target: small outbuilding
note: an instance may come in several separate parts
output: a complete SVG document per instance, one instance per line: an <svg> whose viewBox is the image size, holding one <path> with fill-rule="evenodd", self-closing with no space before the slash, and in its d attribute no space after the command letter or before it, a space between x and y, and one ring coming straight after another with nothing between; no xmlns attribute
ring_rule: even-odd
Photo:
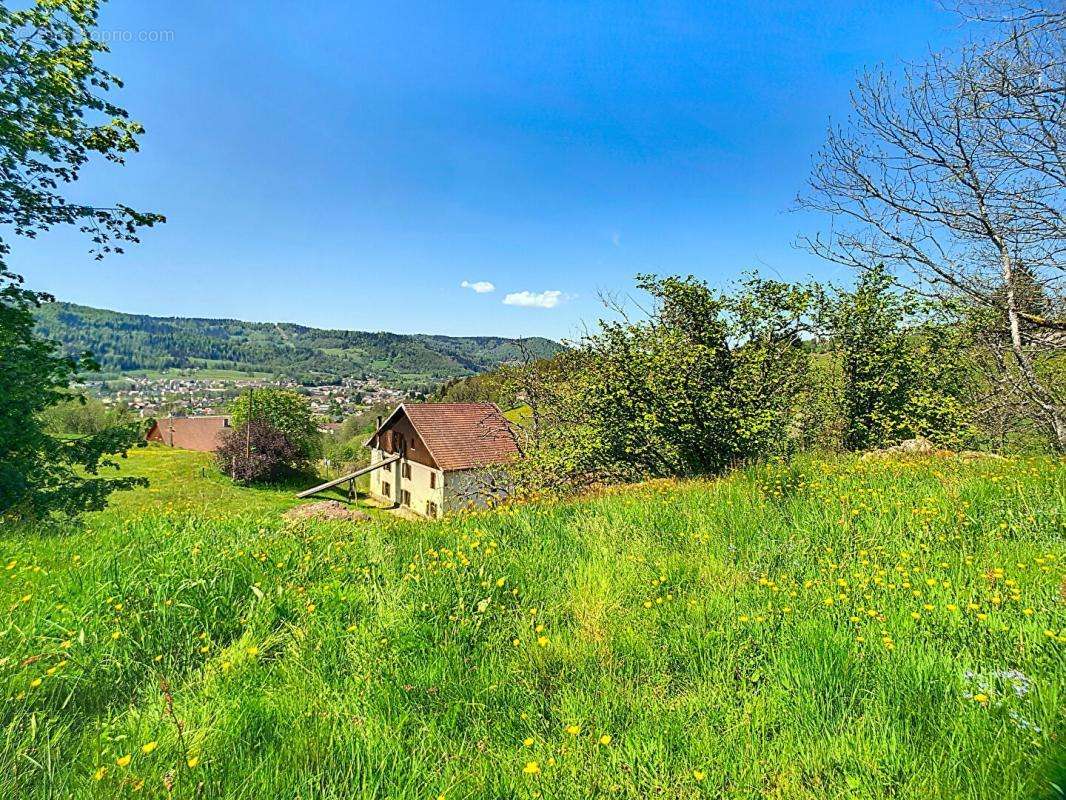
<svg viewBox="0 0 1066 800"><path fill-rule="evenodd" d="M146 437L148 442L159 442L170 447L205 452L214 452L221 446L224 433L230 429L230 416L201 416L199 417L168 417L157 420L150 429Z"/></svg>
<svg viewBox="0 0 1066 800"><path fill-rule="evenodd" d="M379 419L378 428L366 443L371 450L370 494L380 501L408 509L421 516L436 518L447 512L474 506L482 506L504 493L500 466L518 458L519 450L511 425L494 403L443 403L401 404L384 422Z"/></svg>

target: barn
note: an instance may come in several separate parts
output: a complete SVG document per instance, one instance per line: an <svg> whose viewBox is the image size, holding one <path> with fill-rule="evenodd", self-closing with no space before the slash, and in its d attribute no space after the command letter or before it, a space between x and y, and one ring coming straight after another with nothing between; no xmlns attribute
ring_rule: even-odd
<svg viewBox="0 0 1066 800"><path fill-rule="evenodd" d="M157 420L149 430L146 439L150 442L158 442L170 447L205 452L215 452L222 443L223 434L230 429L230 416L201 416L199 417L168 417Z"/></svg>
<svg viewBox="0 0 1066 800"><path fill-rule="evenodd" d="M492 403L442 403L410 404L399 405L388 418L379 422L377 429L365 444L371 449L370 494L378 500L430 518L471 506L483 506L503 491L496 482L500 471L492 469L518 458L519 450L512 429L498 407Z"/></svg>

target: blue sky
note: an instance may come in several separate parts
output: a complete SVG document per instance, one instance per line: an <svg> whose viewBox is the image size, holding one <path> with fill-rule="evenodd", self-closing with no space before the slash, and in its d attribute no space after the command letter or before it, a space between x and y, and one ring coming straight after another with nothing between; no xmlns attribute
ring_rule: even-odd
<svg viewBox="0 0 1066 800"><path fill-rule="evenodd" d="M785 278L846 276L791 245L797 235L826 222L789 211L829 121L847 115L847 94L862 66L920 57L961 37L958 21L931 0L880 2L436 2L412 3L111 0L100 26L113 44L107 64L127 82L118 99L148 128L142 148L124 167L89 168L72 194L78 201L126 204L167 214L169 223L150 232L127 255L95 263L75 234L54 232L35 242L16 241L12 263L35 286L67 300L138 313L290 321L326 327L432 333L571 336L600 315L599 293L626 291L638 272L695 274L721 286L751 267Z"/></svg>

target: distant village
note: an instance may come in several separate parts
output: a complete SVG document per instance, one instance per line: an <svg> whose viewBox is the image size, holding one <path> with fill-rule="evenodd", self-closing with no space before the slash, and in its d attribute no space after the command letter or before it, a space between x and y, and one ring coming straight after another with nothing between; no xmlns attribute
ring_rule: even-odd
<svg viewBox="0 0 1066 800"><path fill-rule="evenodd" d="M380 405L393 406L410 397L410 392L383 384L378 378L359 379L346 377L340 384L306 386L287 379L241 379L199 378L190 376L155 378L131 376L118 381L90 381L85 384L90 392L100 397L105 404L125 406L142 417L177 416L204 416L221 414L231 400L249 389L268 387L289 388L308 397L313 414L328 421L336 423L365 407Z"/></svg>

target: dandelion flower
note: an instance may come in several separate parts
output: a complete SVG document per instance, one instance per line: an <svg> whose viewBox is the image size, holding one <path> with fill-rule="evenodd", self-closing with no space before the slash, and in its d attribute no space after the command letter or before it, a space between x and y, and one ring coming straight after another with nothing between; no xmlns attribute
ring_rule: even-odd
<svg viewBox="0 0 1066 800"><path fill-rule="evenodd" d="M527 738L523 740L523 745L526 747L530 747L534 744L535 740L531 737L527 737Z"/></svg>
<svg viewBox="0 0 1066 800"><path fill-rule="evenodd" d="M599 744L606 746L610 744L613 738L608 734L602 734L599 738Z"/></svg>
<svg viewBox="0 0 1066 800"><path fill-rule="evenodd" d="M188 768L193 769L199 765L200 761L199 756L192 756L187 759L187 764Z"/></svg>
<svg viewBox="0 0 1066 800"><path fill-rule="evenodd" d="M158 742L153 740L144 744L141 749L144 754L149 754L155 750L158 746Z"/></svg>
<svg viewBox="0 0 1066 800"><path fill-rule="evenodd" d="M107 767L101 766L95 771L93 776L94 780L99 781L103 779L106 775L108 770Z"/></svg>
<svg viewBox="0 0 1066 800"><path fill-rule="evenodd" d="M703 770L695 769L692 774L694 779L698 782L702 782L706 778L706 774Z"/></svg>
<svg viewBox="0 0 1066 800"><path fill-rule="evenodd" d="M577 724L566 725L565 730L568 734L575 736L581 734L581 726Z"/></svg>
<svg viewBox="0 0 1066 800"><path fill-rule="evenodd" d="M34 679L30 683L30 687L35 688L39 687L42 683L42 679L39 677Z"/></svg>
<svg viewBox="0 0 1066 800"><path fill-rule="evenodd" d="M132 754L126 754L116 759L116 764L120 767L125 767L129 765L132 758Z"/></svg>
<svg viewBox="0 0 1066 800"><path fill-rule="evenodd" d="M978 693L973 696L973 700L983 705L987 703L989 699L987 694L982 693Z"/></svg>
<svg viewBox="0 0 1066 800"><path fill-rule="evenodd" d="M248 647L246 651L248 656L253 657L257 656L259 652L258 647L252 646L253 647Z"/></svg>
<svg viewBox="0 0 1066 800"><path fill-rule="evenodd" d="M535 761L531 761L526 763L525 767L523 768L523 772L528 775L534 775L539 773L540 769L539 764Z"/></svg>

